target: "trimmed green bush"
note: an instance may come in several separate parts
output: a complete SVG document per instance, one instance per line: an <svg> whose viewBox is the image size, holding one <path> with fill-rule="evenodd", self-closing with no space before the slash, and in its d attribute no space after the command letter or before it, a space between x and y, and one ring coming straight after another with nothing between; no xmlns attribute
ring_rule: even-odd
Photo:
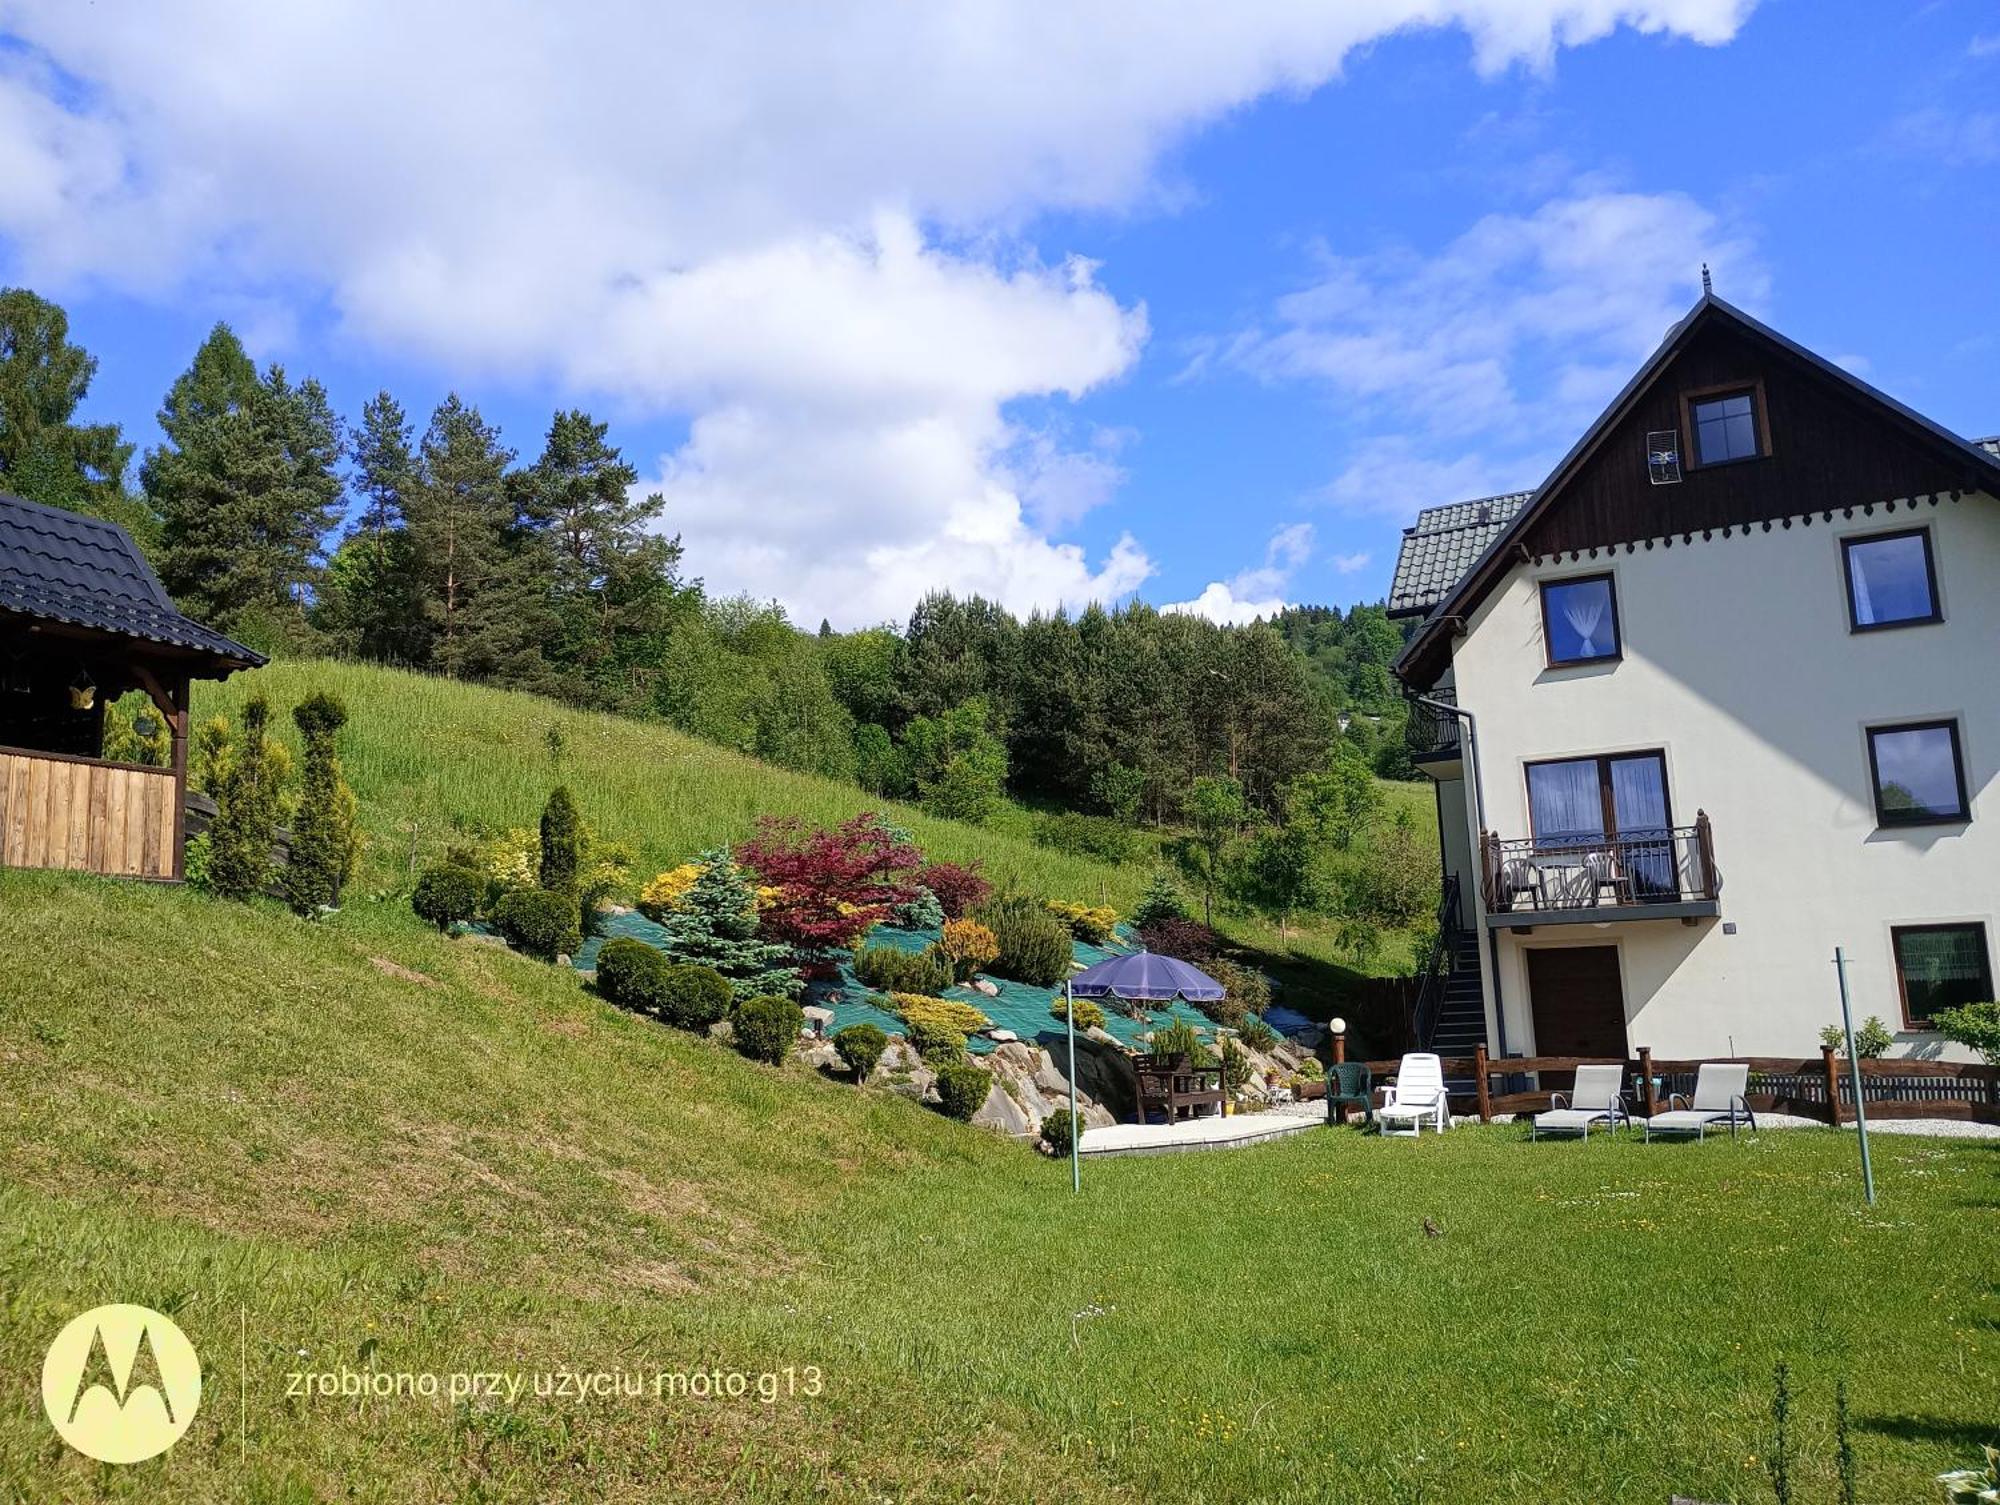
<svg viewBox="0 0 2000 1505"><path fill-rule="evenodd" d="M517 890L504 894L494 905L490 916L503 937L517 950L547 962L561 955L573 955L582 943L578 910L572 896L538 890Z"/></svg>
<svg viewBox="0 0 2000 1505"><path fill-rule="evenodd" d="M995 975L1039 987L1052 987L1069 974L1073 957L1072 936L1068 926L1047 911L1042 902L1026 896L1013 896L990 903L977 916L994 934L1000 953L987 970Z"/></svg>
<svg viewBox="0 0 2000 1505"><path fill-rule="evenodd" d="M1040 1128L1040 1138L1057 1157L1066 1158L1070 1155L1073 1141L1083 1133L1084 1122L1082 1114L1063 1110L1043 1118Z"/></svg>
<svg viewBox="0 0 2000 1505"><path fill-rule="evenodd" d="M865 1084L886 1050L888 1037L878 1026L865 1022L845 1027L833 1036L833 1043L842 1060L852 1070L857 1085Z"/></svg>
<svg viewBox="0 0 2000 1505"><path fill-rule="evenodd" d="M1079 1033L1094 1028L1102 1029L1106 1022L1106 1014L1097 1000L1088 998L1074 998L1073 1003L1075 1028ZM1059 992L1051 1003L1050 1014L1059 1023L1064 1023L1066 1015L1065 997Z"/></svg>
<svg viewBox="0 0 2000 1505"><path fill-rule="evenodd" d="M713 968L696 964L683 964L670 968L660 1009L661 1017L674 1026L698 1033L704 1033L714 1024L729 1016L734 991L729 980Z"/></svg>
<svg viewBox="0 0 2000 1505"><path fill-rule="evenodd" d="M773 1065L782 1064L788 1057L804 1023L804 1015L799 1005L781 996L765 995L747 999L737 1006L733 1018L734 1038L737 1049L747 1057Z"/></svg>
<svg viewBox="0 0 2000 1505"><path fill-rule="evenodd" d="M597 989L609 1002L636 1012L659 1015L665 1005L675 964L658 949L636 939L621 937L607 941L597 954Z"/></svg>
<svg viewBox="0 0 2000 1505"><path fill-rule="evenodd" d="M412 909L418 916L442 930L447 930L454 924L471 920L476 915L485 891L485 880L482 874L465 866L445 862L428 868L420 875L411 898Z"/></svg>
<svg viewBox="0 0 2000 1505"><path fill-rule="evenodd" d="M962 1059L965 1048L966 1036L944 1025L930 1022L908 1023L905 1037L911 1047L928 1064L950 1063Z"/></svg>
<svg viewBox="0 0 2000 1505"><path fill-rule="evenodd" d="M919 953L888 946L872 946L856 949L853 965L857 978L866 986L877 991L938 996L953 983L951 963L937 946L932 946Z"/></svg>
<svg viewBox="0 0 2000 1505"><path fill-rule="evenodd" d="M550 794L540 821L539 883L550 892L569 893L576 889L581 865L583 842L581 824L572 796L565 786L557 786Z"/></svg>
<svg viewBox="0 0 2000 1505"><path fill-rule="evenodd" d="M986 1101L992 1082L989 1073L977 1066L962 1061L944 1065L938 1069L936 1084L942 1113L960 1122L968 1122Z"/></svg>
<svg viewBox="0 0 2000 1505"><path fill-rule="evenodd" d="M1239 1033L1244 1044L1261 1052L1270 1050L1278 1041L1277 1031L1260 1017L1250 1016L1241 1026Z"/></svg>

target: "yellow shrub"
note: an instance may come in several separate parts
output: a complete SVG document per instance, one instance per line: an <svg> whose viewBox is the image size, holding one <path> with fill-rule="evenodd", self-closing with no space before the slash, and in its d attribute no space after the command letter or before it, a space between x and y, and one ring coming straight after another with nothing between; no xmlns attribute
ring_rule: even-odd
<svg viewBox="0 0 2000 1505"><path fill-rule="evenodd" d="M656 921L679 906L698 879L702 870L700 864L690 862L660 873L644 885L640 893L637 906L640 911Z"/></svg>
<svg viewBox="0 0 2000 1505"><path fill-rule="evenodd" d="M1095 907L1059 900L1049 900L1046 904L1048 911L1067 924L1076 938L1091 944L1102 945L1112 938L1119 915L1110 907Z"/></svg>
<svg viewBox="0 0 2000 1505"><path fill-rule="evenodd" d="M963 982L998 958L999 951L998 941L993 931L977 920L962 918L949 920L943 924L940 948L952 968L954 979Z"/></svg>
<svg viewBox="0 0 2000 1505"><path fill-rule="evenodd" d="M992 1021L981 1011L963 1002L913 994L897 993L890 995L896 1013L911 1026L930 1025L950 1030L961 1035L970 1035L988 1027Z"/></svg>
<svg viewBox="0 0 2000 1505"><path fill-rule="evenodd" d="M1103 1008L1095 999L1076 997L1073 1001L1075 1026L1078 1031L1086 1031L1092 1028L1102 1029L1107 1021ZM1050 1011L1052 1017L1060 1022L1065 1019L1065 998L1060 994L1053 999Z"/></svg>
<svg viewBox="0 0 2000 1505"><path fill-rule="evenodd" d="M486 853L486 875L491 882L502 890L534 888L538 885L541 846L539 832L529 828L516 828L509 830L490 844Z"/></svg>

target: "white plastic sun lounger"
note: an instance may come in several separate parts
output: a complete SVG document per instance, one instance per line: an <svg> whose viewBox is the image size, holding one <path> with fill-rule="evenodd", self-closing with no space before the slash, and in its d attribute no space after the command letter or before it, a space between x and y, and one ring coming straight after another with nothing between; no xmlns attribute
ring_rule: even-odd
<svg viewBox="0 0 2000 1505"><path fill-rule="evenodd" d="M1739 1122L1755 1131L1755 1122L1745 1099L1749 1067L1740 1063L1703 1063L1698 1070L1695 1092L1691 1103L1679 1094L1670 1095L1667 1112L1656 1114L1644 1123L1648 1141L1655 1133L1703 1136L1707 1127L1726 1124L1733 1138ZM1676 1108L1678 1102L1687 1106Z"/></svg>
<svg viewBox="0 0 2000 1505"><path fill-rule="evenodd" d="M1573 1089L1569 1094L1552 1093L1552 1109L1534 1116L1530 1138L1538 1138L1544 1133L1577 1135L1587 1140L1590 1127L1616 1128L1629 1119L1620 1095L1624 1070L1621 1065L1585 1065L1577 1067Z"/></svg>
<svg viewBox="0 0 2000 1505"><path fill-rule="evenodd" d="M1395 1081L1385 1089L1385 1103L1376 1112L1380 1133L1420 1136L1422 1125L1427 1122L1439 1133L1451 1126L1440 1057L1431 1053L1412 1053L1401 1058Z"/></svg>

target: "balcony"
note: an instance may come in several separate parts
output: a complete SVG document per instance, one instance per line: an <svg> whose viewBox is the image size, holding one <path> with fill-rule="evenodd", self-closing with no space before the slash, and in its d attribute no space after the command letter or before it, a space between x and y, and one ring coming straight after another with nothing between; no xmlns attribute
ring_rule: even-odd
<svg viewBox="0 0 2000 1505"><path fill-rule="evenodd" d="M1698 812L1694 826L1577 841L1509 840L1487 831L1481 839L1482 893L1490 927L1526 929L1538 925L1677 919L1688 925L1719 915L1721 877L1715 861L1712 831L1706 812Z"/></svg>
<svg viewBox="0 0 2000 1505"><path fill-rule="evenodd" d="M1406 746L1413 762L1421 765L1455 762L1461 757L1461 726L1459 717L1412 698L1409 702L1405 731ZM1444 688L1428 692L1427 699L1455 705L1455 690Z"/></svg>

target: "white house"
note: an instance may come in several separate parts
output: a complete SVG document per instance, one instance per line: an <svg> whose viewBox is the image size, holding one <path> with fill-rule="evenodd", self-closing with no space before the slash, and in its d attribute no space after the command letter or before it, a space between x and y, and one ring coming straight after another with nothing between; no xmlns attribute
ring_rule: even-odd
<svg viewBox="0 0 2000 1505"><path fill-rule="evenodd" d="M1406 536L1390 608L1423 619L1396 667L1412 702L1412 752L1436 782L1457 969L1419 1017L1426 1043L1457 1053L1482 1040L1490 1054L1809 1055L1839 1011L1834 949L1844 949L1857 1020L1877 1014L1897 1032L1894 1054L1962 1055L1925 1028L1934 1009L1993 996L2000 884L2000 442L1967 443L1713 296L1704 296L1537 491L1428 510Z"/></svg>

